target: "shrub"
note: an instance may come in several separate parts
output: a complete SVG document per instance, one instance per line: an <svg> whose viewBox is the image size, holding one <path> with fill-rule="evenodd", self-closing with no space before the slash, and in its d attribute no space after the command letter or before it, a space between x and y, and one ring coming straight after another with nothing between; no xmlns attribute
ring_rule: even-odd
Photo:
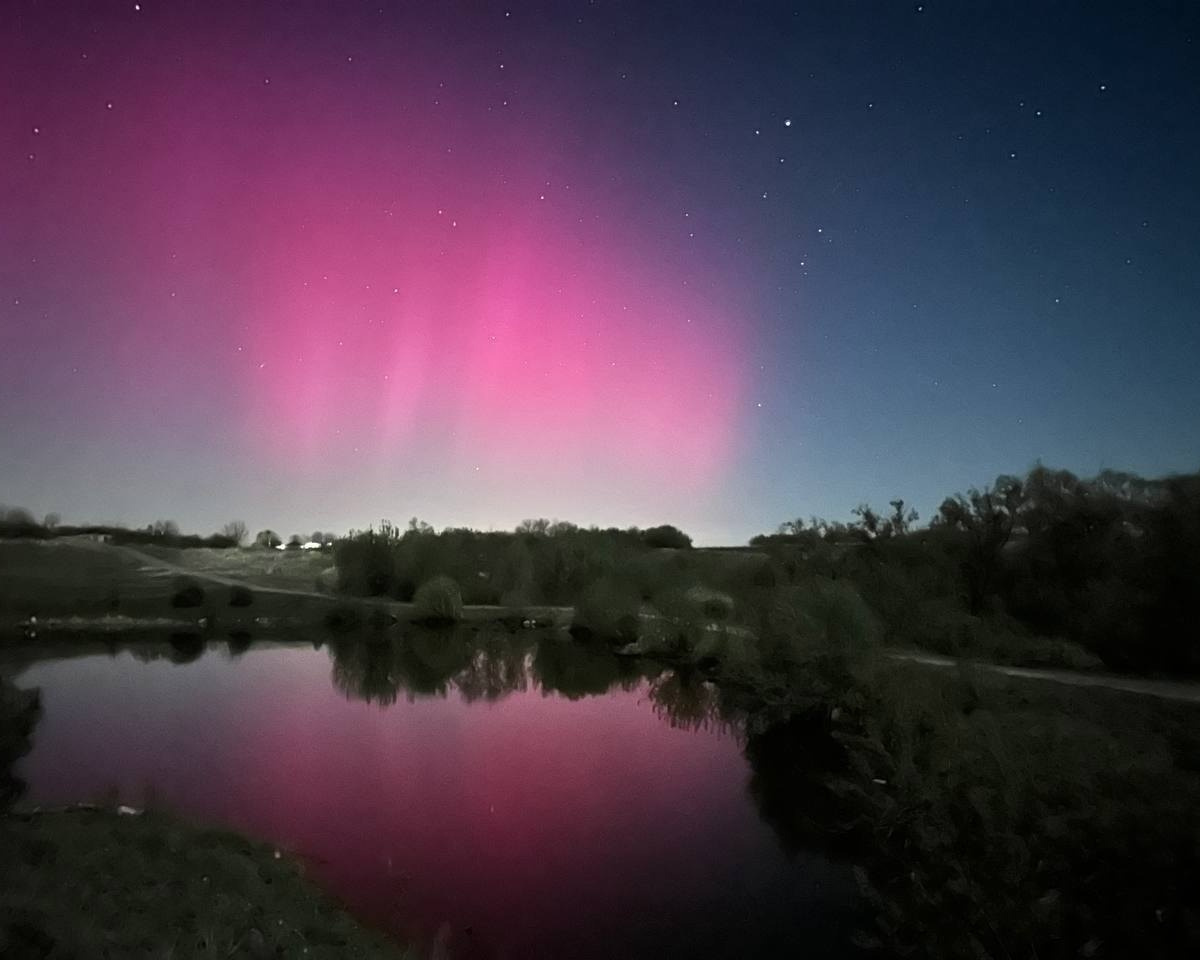
<svg viewBox="0 0 1200 960"><path fill-rule="evenodd" d="M640 601L634 591L623 587L610 580L601 580L593 585L576 605L570 632L578 636L599 639L618 644L627 644L638 641L640 622Z"/></svg>
<svg viewBox="0 0 1200 960"><path fill-rule="evenodd" d="M254 598L254 594L248 587L241 585L236 585L230 588L230 597L229 604L233 607L246 607L252 605Z"/></svg>
<svg viewBox="0 0 1200 960"><path fill-rule="evenodd" d="M692 547L692 541L690 537L672 525L667 524L647 529L641 532L642 541L650 548L660 548L688 549Z"/></svg>
<svg viewBox="0 0 1200 960"><path fill-rule="evenodd" d="M194 579L184 577L177 580L175 584L175 592L170 603L174 608L193 608L201 606L206 596L203 589Z"/></svg>
<svg viewBox="0 0 1200 960"><path fill-rule="evenodd" d="M729 595L703 586L697 586L689 589L686 594L688 600L706 619L718 621L727 621L732 617L734 610L734 601Z"/></svg>
<svg viewBox="0 0 1200 960"><path fill-rule="evenodd" d="M421 584L415 593L414 600L418 617L427 622L451 623L462 619L463 612L463 603L460 588L452 578L445 576L438 576Z"/></svg>
<svg viewBox="0 0 1200 960"><path fill-rule="evenodd" d="M801 585L778 588L766 613L761 640L763 656L767 666L784 670L798 665L815 684L813 691L819 695L837 695L856 686L869 666L879 638L877 622L858 591L847 582L815 578Z"/></svg>
<svg viewBox="0 0 1200 960"><path fill-rule="evenodd" d="M318 592L331 594L336 592L338 583L338 571L336 566L330 566L321 571L315 579L315 588Z"/></svg>

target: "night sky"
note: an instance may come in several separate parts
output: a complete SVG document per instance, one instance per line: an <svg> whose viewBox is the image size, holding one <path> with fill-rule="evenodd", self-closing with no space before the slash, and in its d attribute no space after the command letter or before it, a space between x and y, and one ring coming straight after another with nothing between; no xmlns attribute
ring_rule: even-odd
<svg viewBox="0 0 1200 960"><path fill-rule="evenodd" d="M160 517L205 534L236 518L283 533L362 527L383 518L502 529L534 515L621 526L674 522L703 542L736 543L800 514L846 519L855 504L905 497L927 517L944 495L1044 462L1089 475L1108 466L1154 474L1200 467L1200 7L1191 3L717 3L598 0L544 3L3 2L0 6L0 500L75 521L146 523Z"/></svg>

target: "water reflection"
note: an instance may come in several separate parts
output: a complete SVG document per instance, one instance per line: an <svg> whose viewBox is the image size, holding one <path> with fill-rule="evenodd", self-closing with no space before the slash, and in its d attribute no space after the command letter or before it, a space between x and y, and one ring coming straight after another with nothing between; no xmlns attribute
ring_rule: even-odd
<svg viewBox="0 0 1200 960"><path fill-rule="evenodd" d="M32 804L106 800L141 805L150 795L162 806L280 843L308 860L314 875L362 918L426 947L439 936L452 957L785 957L802 941L815 956L845 956L853 892L847 873L793 841L784 812L802 791L784 736L765 736L740 696L723 691L699 673L626 658L556 633L467 624L447 630L389 627L334 637L321 651L246 635L213 642L207 653L195 634L121 648L88 640L96 655L35 665L20 680L44 688L46 709L34 750L23 762Z"/></svg>
<svg viewBox="0 0 1200 960"><path fill-rule="evenodd" d="M661 673L662 667L618 657L604 647L579 644L566 635L545 631L510 632L502 627L459 625L445 628L407 627L339 637L330 642L334 686L349 697L384 706L393 705L402 694L410 702L421 697L447 697L453 690L468 703L480 700L491 702L534 687L548 694L556 694L572 700L603 694L613 689L631 691L647 678ZM665 691L664 700L673 695Z"/></svg>

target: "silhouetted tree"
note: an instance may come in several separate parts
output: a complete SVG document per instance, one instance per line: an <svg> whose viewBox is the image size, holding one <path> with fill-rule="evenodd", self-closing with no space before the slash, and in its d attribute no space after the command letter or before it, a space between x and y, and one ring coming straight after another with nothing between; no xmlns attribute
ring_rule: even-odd
<svg viewBox="0 0 1200 960"><path fill-rule="evenodd" d="M248 529L246 524L240 520L236 520L228 523L222 528L222 535L234 541L234 545L239 546L243 543L248 534Z"/></svg>
<svg viewBox="0 0 1200 960"><path fill-rule="evenodd" d="M981 613L998 580L1002 552L1012 537L1024 499L1024 487L1021 479L1003 474L997 478L993 485L982 490L970 489L966 498L960 494L945 500L939 509L940 520L943 524L961 535L963 548L962 570L967 591L969 609L974 614Z"/></svg>
<svg viewBox="0 0 1200 960"><path fill-rule="evenodd" d="M255 546L267 548L274 548L281 545L282 541L278 534L273 530L268 529L260 531L256 536L254 541Z"/></svg>
<svg viewBox="0 0 1200 960"><path fill-rule="evenodd" d="M905 504L903 498L889 501L889 505L894 509L888 521L891 536L903 536L909 533L912 525L920 519L916 509L904 510Z"/></svg>
<svg viewBox="0 0 1200 960"><path fill-rule="evenodd" d="M672 525L667 524L649 528L641 532L641 538L646 545L653 548L665 548L686 549L692 547L692 541L690 537Z"/></svg>

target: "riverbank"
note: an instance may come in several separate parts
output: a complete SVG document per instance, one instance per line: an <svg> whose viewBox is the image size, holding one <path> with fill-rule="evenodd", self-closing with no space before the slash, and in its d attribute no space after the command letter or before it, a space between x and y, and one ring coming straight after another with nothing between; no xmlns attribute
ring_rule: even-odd
<svg viewBox="0 0 1200 960"><path fill-rule="evenodd" d="M162 814L78 807L54 812L8 813L0 821L0 949L0 955L15 957L147 956L184 958L269 957L400 959L410 955L352 920L341 908L306 879L299 864L274 849L227 832L191 826Z"/></svg>

